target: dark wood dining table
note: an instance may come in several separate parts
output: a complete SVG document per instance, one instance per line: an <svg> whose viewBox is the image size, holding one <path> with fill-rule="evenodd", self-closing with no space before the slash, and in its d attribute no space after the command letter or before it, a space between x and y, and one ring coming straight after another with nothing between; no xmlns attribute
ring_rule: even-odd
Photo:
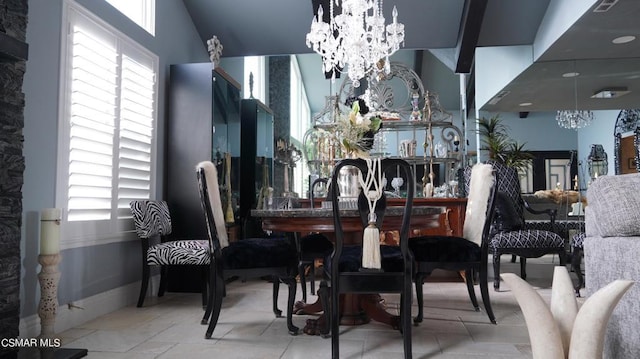
<svg viewBox="0 0 640 359"><path fill-rule="evenodd" d="M332 209L326 208L296 208L292 209L252 210L251 216L261 219L263 231L284 232L296 235L305 235L309 233L323 233L331 238L334 231L334 222ZM345 294L341 299L341 325L357 325L367 323L372 319L399 329L399 316L388 313L379 294ZM422 229L435 228L441 226L441 216L446 213L446 207L440 206L414 206L412 210L411 223L411 229ZM352 234L351 238L361 238L358 234L363 232L363 227L359 212L355 209L341 209L343 232ZM386 231L399 230L402 219L403 207L397 206L392 206L387 208L381 230ZM317 301L312 303L297 302L294 309L298 314L316 314L322 312L322 304ZM316 320L312 319L308 320L303 330L307 334L321 334L319 330L325 317L321 316Z"/></svg>

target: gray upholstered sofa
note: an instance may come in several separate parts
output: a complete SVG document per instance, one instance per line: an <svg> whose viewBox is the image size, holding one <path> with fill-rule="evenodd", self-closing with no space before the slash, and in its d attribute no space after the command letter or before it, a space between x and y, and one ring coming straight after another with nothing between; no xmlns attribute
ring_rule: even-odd
<svg viewBox="0 0 640 359"><path fill-rule="evenodd" d="M637 281L623 297L615 309L609 322L605 339L604 358L614 359L629 358L640 359L640 174L628 174L630 175L602 176L592 183L587 192L589 203L586 209L586 238L584 243L586 288L587 297L591 295L599 289L616 279L627 279Z"/></svg>

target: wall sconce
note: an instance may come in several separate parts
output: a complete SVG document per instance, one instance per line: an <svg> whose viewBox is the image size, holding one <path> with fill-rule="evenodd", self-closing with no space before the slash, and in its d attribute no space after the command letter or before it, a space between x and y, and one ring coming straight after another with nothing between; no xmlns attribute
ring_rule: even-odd
<svg viewBox="0 0 640 359"><path fill-rule="evenodd" d="M587 160L590 177L594 180L601 175L606 175L608 171L608 166L607 155L602 145L600 144L592 144L591 147L590 153Z"/></svg>

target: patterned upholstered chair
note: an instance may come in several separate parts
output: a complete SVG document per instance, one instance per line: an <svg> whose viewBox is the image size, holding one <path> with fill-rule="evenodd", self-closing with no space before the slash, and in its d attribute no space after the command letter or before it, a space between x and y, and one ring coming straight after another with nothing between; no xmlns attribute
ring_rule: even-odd
<svg viewBox="0 0 640 359"><path fill-rule="evenodd" d="M210 262L208 244L206 240L185 240L163 241L163 238L172 232L171 218L168 206L165 201L145 200L135 200L130 202L130 206L137 234L142 244L142 282L137 306L142 307L148 287L151 266L161 266L161 279L158 296L162 297L166 289L167 281L166 271L168 265L190 265L203 266L202 288L203 302L203 308L206 304L207 282L206 278L208 266Z"/></svg>
<svg viewBox="0 0 640 359"><path fill-rule="evenodd" d="M415 284L418 306L418 313L414 320L415 324L421 322L423 318L423 281L435 269L441 269L465 272L465 279L470 299L476 311L479 311L473 283L475 274L479 274L479 285L484 306L490 321L495 324L496 320L490 302L488 287L488 243L494 208L494 200L496 191L495 178L492 167L486 164L476 164L471 171L465 172L471 176L467 210L463 227L463 237L447 236L424 236L409 239L409 246L415 258Z"/></svg>
<svg viewBox="0 0 640 359"><path fill-rule="evenodd" d="M584 243L586 233L583 231L572 236L571 241L572 254L571 259L571 268L575 273L578 279L578 282L575 287L575 292L577 296L580 296L580 290L584 285L584 278L582 270L582 262Z"/></svg>
<svg viewBox="0 0 640 359"><path fill-rule="evenodd" d="M487 163L492 165L497 176L498 190L496 197L496 211L492 226L489 248L493 255L494 277L494 289L498 290L500 285L500 258L502 254L510 254L520 257L520 276L526 280L526 259L540 257L546 254L558 254L560 259L560 265L564 265L566 260L565 242L561 236L552 231L526 228L524 223L523 210L544 213L544 211L536 211L528 206L521 196L520 180L516 169L508 167L501 163L489 160ZM550 213L552 222L554 216Z"/></svg>
<svg viewBox="0 0 640 359"><path fill-rule="evenodd" d="M281 316L281 312L277 306L277 301L280 281L288 285L287 324L290 334L298 334L299 330L292 322L292 314L296 291L297 256L295 244L287 237L248 238L229 243L227 235L219 192L217 171L213 162L205 161L197 165L196 170L202 207L207 227L208 243L210 259L209 285L210 289L206 310L201 324L209 324L205 334L205 339L210 339L217 324L221 309L222 300L225 292L225 279L236 276L243 278L257 278L270 277L273 284L273 304L272 309L277 317Z"/></svg>

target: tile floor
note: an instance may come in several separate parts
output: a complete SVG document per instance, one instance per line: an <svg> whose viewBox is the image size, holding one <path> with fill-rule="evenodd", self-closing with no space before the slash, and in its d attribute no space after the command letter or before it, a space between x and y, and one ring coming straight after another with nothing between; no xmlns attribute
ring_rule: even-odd
<svg viewBox="0 0 640 359"><path fill-rule="evenodd" d="M235 282L229 284L220 319L212 339L204 340L205 326L199 324L202 314L199 294L169 293L162 299L153 298L148 300L143 308L127 307L61 333L64 347L89 349L88 358L106 359L189 358L272 358L295 359L329 358L331 351L330 339L307 335L289 336L285 318L275 318L270 308L271 285L263 281ZM424 285L425 321L412 330L414 358L532 358L528 332L520 309L505 283L499 293L489 289L498 324L491 325L484 311L475 312L470 303L464 284L448 273L440 274L440 280ZM342 358L403 358L401 334L379 323L372 323L355 327L341 326L340 347ZM548 302L554 263L558 260L549 256L528 261L528 280ZM399 296L389 295L385 298L389 312L397 312ZM519 273L519 265L508 263L508 256L503 256L502 271ZM302 328L310 315L294 316L294 323ZM280 308L284 309L286 301L286 286L281 286ZM479 288L475 288L480 301Z"/></svg>

